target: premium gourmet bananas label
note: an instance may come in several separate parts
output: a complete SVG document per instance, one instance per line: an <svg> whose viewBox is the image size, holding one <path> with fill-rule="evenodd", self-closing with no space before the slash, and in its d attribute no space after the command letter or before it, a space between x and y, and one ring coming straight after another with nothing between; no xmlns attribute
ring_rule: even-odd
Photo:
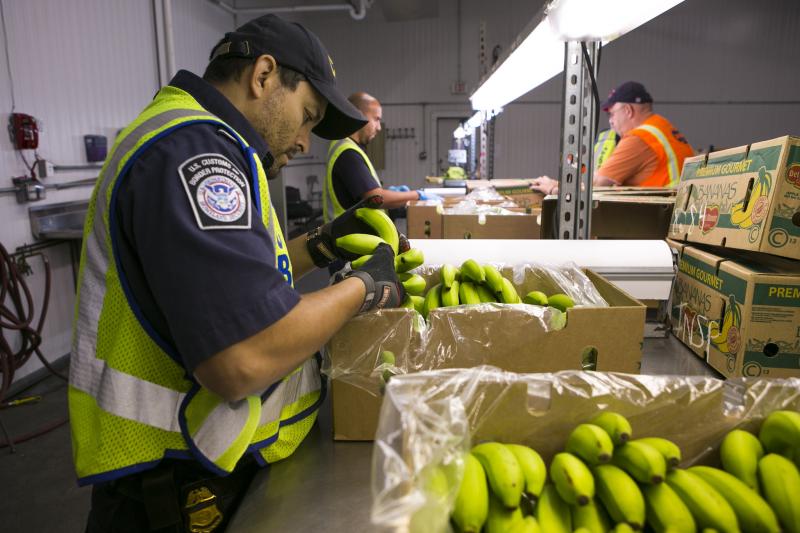
<svg viewBox="0 0 800 533"><path fill-rule="evenodd" d="M669 236L674 239L740 249L761 251L792 258L800 259L800 138L785 137L773 140L686 159L677 195Z"/></svg>
<svg viewBox="0 0 800 533"><path fill-rule="evenodd" d="M673 333L685 344L720 372L728 376L764 376L777 377L800 376L800 266L787 270L772 266L746 265L686 246L680 258L672 298Z"/></svg>

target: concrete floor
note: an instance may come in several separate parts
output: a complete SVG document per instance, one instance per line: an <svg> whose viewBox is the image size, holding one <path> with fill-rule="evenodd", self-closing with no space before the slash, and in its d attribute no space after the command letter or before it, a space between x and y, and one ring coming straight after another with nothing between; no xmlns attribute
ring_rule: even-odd
<svg viewBox="0 0 800 533"><path fill-rule="evenodd" d="M90 503L90 489L77 487L72 463L69 427L67 423L35 439L17 445L14 454L7 448L0 448L0 485L4 496L0 500L0 531L7 533L57 532L64 533L78 533L83 531ZM0 419L13 437L17 437L67 418L66 383L51 376L22 392L18 396L42 395L40 402L0 410ZM661 339L645 339L642 374L716 375L717 374L673 337ZM298 287L302 293L323 286L327 283L327 275L321 271L300 280ZM6 438L0 434L0 441Z"/></svg>

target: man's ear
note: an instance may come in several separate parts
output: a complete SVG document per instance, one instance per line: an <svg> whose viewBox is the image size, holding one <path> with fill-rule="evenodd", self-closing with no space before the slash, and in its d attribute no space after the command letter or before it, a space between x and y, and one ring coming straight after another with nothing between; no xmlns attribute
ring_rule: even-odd
<svg viewBox="0 0 800 533"><path fill-rule="evenodd" d="M263 96L263 93L270 91L271 86L278 75L277 64L273 56L265 54L258 57L254 64L250 79L250 89L256 97Z"/></svg>

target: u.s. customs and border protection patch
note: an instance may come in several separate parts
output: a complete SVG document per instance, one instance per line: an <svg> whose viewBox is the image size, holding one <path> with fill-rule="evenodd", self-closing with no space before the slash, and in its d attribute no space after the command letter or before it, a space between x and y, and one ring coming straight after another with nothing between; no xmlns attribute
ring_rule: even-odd
<svg viewBox="0 0 800 533"><path fill-rule="evenodd" d="M209 153L194 156L180 165L178 171L199 228L203 230L222 229L250 229L252 214L248 179L233 162L222 154Z"/></svg>

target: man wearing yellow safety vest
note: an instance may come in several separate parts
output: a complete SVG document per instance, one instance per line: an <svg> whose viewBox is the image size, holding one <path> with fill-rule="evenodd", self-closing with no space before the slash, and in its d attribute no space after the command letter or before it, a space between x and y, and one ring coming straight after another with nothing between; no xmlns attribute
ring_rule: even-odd
<svg viewBox="0 0 800 533"><path fill-rule="evenodd" d="M606 154L603 164L595 167L593 184L603 186L675 187L679 181L684 159L694 153L684 136L665 118L652 111L653 99L641 83L629 81L612 90L608 98L602 105L602 109L608 113L610 126L621 138L611 147L613 137L608 133L602 140L602 146L595 146L595 153ZM558 181L545 176L533 180L533 188L550 195L558 190Z"/></svg>
<svg viewBox="0 0 800 533"><path fill-rule="evenodd" d="M441 199L437 196L420 190L412 191L405 185L384 188L368 156L363 149L372 141L381 129L382 107L377 99L365 92L357 92L350 96L349 100L368 120L367 124L347 138L331 142L329 146L325 187L323 189L323 217L326 222L338 216L346 209L365 198L377 195L383 196L383 207L388 209L402 207L409 201L434 199Z"/></svg>
<svg viewBox="0 0 800 533"><path fill-rule="evenodd" d="M70 367L69 403L74 458L79 484L94 486L87 531L223 531L256 469L290 456L312 427L324 392L315 352L356 313L370 309L398 306L405 296L394 272L392 248L380 244L370 260L335 285L301 297L293 288L293 278L338 259L353 259L335 246L336 238L347 234L353 210L306 236L286 243L270 200L267 182L297 153L308 151L311 132L329 140L345 137L365 125L363 118L336 89L333 63L319 39L303 27L268 14L228 33L214 48L203 78L181 70L115 141L93 193L84 233Z"/></svg>

